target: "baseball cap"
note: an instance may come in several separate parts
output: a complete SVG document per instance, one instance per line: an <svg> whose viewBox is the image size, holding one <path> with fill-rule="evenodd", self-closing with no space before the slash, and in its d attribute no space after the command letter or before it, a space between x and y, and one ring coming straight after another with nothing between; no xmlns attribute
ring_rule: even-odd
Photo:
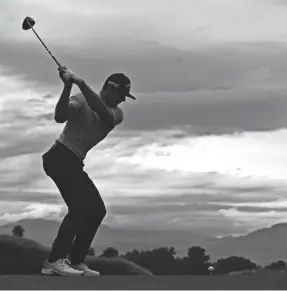
<svg viewBox="0 0 287 291"><path fill-rule="evenodd" d="M103 89L106 89L108 85L110 85L116 88L117 90L118 91L133 99L136 100L136 98L132 95L130 93L131 86L131 82L129 78L125 75L122 73L114 73L107 78L103 86Z"/></svg>

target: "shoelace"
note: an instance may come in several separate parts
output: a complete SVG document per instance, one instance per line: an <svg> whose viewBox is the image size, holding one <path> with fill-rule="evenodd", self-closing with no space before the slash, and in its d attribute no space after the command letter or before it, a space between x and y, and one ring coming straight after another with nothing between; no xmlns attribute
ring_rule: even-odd
<svg viewBox="0 0 287 291"><path fill-rule="evenodd" d="M62 268L64 268L68 266L69 267L70 267L68 263L70 261L67 259L61 259L60 262Z"/></svg>

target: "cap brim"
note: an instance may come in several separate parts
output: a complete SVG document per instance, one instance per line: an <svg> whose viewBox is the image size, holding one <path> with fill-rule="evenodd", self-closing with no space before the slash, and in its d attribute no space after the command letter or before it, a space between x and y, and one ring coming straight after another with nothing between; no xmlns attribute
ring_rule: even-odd
<svg viewBox="0 0 287 291"><path fill-rule="evenodd" d="M136 98L132 95L129 93L125 96L132 98L134 100L136 100Z"/></svg>

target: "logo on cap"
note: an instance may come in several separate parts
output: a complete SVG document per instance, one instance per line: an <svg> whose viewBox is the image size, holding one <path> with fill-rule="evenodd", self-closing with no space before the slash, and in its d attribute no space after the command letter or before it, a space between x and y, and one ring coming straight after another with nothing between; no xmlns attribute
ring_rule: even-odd
<svg viewBox="0 0 287 291"><path fill-rule="evenodd" d="M116 88L120 87L120 84L118 84L110 80L109 79L108 84L115 86Z"/></svg>
<svg viewBox="0 0 287 291"><path fill-rule="evenodd" d="M120 84L118 84L110 80L109 79L108 84L115 86L117 88L121 87L120 86ZM124 86L127 88L131 88L131 83L128 83Z"/></svg>

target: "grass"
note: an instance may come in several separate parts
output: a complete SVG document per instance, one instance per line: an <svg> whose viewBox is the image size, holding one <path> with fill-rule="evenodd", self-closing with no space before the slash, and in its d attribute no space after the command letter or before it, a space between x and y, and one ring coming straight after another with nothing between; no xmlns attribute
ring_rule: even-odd
<svg viewBox="0 0 287 291"><path fill-rule="evenodd" d="M226 275L218 276L128 276L118 276L80 277L57 277L17 275L0 276L0 289L4 290L65 290L69 289L78 290L178 290L266 290L287 290L287 285L286 274L281 274L277 273L271 273L266 276L250 275L246 275L230 276Z"/></svg>

